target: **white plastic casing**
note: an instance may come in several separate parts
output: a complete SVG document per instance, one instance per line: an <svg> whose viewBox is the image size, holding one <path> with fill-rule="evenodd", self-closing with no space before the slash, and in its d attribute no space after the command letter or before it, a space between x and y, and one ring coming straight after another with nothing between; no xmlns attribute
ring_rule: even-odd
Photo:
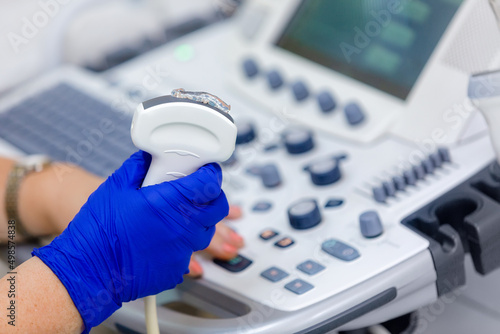
<svg viewBox="0 0 500 334"><path fill-rule="evenodd" d="M227 160L234 151L237 128L231 120L210 107L195 103L187 102L169 102L158 104L145 109L143 104L139 105L134 115L131 128L132 140L136 146L152 155L152 162L143 184L145 186L172 180L191 174L205 164L212 162L219 162Z"/></svg>

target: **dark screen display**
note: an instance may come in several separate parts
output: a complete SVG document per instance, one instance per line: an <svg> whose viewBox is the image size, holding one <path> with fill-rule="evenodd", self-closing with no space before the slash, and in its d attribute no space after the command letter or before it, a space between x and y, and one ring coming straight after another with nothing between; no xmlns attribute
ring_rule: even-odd
<svg viewBox="0 0 500 334"><path fill-rule="evenodd" d="M406 99L432 53L463 0L303 0L276 44L282 48L402 99Z"/></svg>

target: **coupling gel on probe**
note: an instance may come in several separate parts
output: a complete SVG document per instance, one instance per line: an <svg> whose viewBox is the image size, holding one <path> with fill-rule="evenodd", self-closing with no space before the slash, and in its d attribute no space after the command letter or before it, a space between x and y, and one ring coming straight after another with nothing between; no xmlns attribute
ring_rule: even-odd
<svg viewBox="0 0 500 334"><path fill-rule="evenodd" d="M133 117L131 128L131 134L132 140L136 147L151 154L152 158L151 164L142 185L142 187L177 179L192 173L205 164L212 162L221 162L229 159L235 148L237 130L233 120L229 114L230 106L214 95L204 92L193 92L175 88L170 95L158 97L141 103L137 108ZM152 334L159 334L155 296L149 296L144 299L147 333Z"/></svg>

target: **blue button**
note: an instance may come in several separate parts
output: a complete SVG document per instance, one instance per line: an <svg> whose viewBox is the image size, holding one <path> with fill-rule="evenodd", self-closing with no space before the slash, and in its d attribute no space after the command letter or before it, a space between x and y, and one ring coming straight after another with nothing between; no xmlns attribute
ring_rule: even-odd
<svg viewBox="0 0 500 334"><path fill-rule="evenodd" d="M248 143L252 141L256 138L256 132L254 124L248 121L240 121L236 123L237 129L236 145L244 144Z"/></svg>
<svg viewBox="0 0 500 334"><path fill-rule="evenodd" d="M331 111L334 110L337 104L333 97L329 92L325 91L322 92L317 95L317 100L320 107L322 111L326 113Z"/></svg>
<svg viewBox="0 0 500 334"><path fill-rule="evenodd" d="M357 125L363 122L365 118L364 112L363 111L360 106L356 103L353 102L348 104L344 107L344 113L346 118L348 122L351 126Z"/></svg>
<svg viewBox="0 0 500 334"><path fill-rule="evenodd" d="M325 208L329 208L338 207L344 204L344 200L340 199L329 199L327 203L325 204Z"/></svg>
<svg viewBox="0 0 500 334"><path fill-rule="evenodd" d="M257 75L259 71L258 68L257 63L252 59L246 59L243 63L244 72L248 78L251 78Z"/></svg>
<svg viewBox="0 0 500 334"><path fill-rule="evenodd" d="M316 200L312 199L303 199L292 204L288 210L288 216L290 224L293 228L301 230L312 228L320 223L322 219Z"/></svg>
<svg viewBox="0 0 500 334"><path fill-rule="evenodd" d="M271 210L272 205L270 202L264 201L259 201L253 206L252 210L256 212L264 212L269 210L270 208Z"/></svg>
<svg viewBox="0 0 500 334"><path fill-rule="evenodd" d="M392 182L384 181L382 184L383 187L387 196L390 197L394 196L396 192L396 189L393 183Z"/></svg>
<svg viewBox="0 0 500 334"><path fill-rule="evenodd" d="M308 171L311 177L311 181L316 185L320 185L320 186L333 184L338 181L341 177L341 173L339 165L339 160L335 157L327 157L318 159L317 159L304 168L304 170Z"/></svg>
<svg viewBox="0 0 500 334"><path fill-rule="evenodd" d="M284 82L283 81L281 74L277 71L275 70L273 70L267 73L267 77L269 84L272 89L277 89L282 86Z"/></svg>
<svg viewBox="0 0 500 334"><path fill-rule="evenodd" d="M392 181L396 189L397 190L402 191L405 189L406 185L406 183L404 177L400 175L399 175L392 177Z"/></svg>
<svg viewBox="0 0 500 334"><path fill-rule="evenodd" d="M313 275L325 269L325 267L318 263L311 260L308 260L298 265L297 268L298 269L305 273L309 275Z"/></svg>
<svg viewBox="0 0 500 334"><path fill-rule="evenodd" d="M301 81L298 81L292 84L292 90L297 101L301 101L305 99L309 96L309 92L305 84Z"/></svg>
<svg viewBox="0 0 500 334"><path fill-rule="evenodd" d="M243 271L245 269L252 264L252 261L248 259L241 255L238 255L232 259L227 261L218 259L214 259L213 262L218 265L226 269L231 272L235 272L234 273Z"/></svg>
<svg viewBox="0 0 500 334"><path fill-rule="evenodd" d="M292 292L299 295L303 294L312 289L313 289L314 286L302 280L298 279L292 281L285 285L285 288Z"/></svg>
<svg viewBox="0 0 500 334"><path fill-rule="evenodd" d="M314 139L313 134L310 130L298 127L292 127L292 128L285 130L282 136L288 153L293 154L301 154L309 151L314 148Z"/></svg>
<svg viewBox="0 0 500 334"><path fill-rule="evenodd" d="M375 186L377 187L373 187L372 190L373 198L374 198L376 202L383 203L385 203L387 198L387 196L385 190L383 186Z"/></svg>
<svg viewBox="0 0 500 334"><path fill-rule="evenodd" d="M415 185L417 180L415 174L414 170L412 169L408 169L410 170L406 170L403 172L403 176L405 180L405 182L409 185Z"/></svg>
<svg viewBox="0 0 500 334"><path fill-rule="evenodd" d="M289 276L289 274L282 270L276 267L272 267L268 269L261 273L261 276L273 282L277 282L288 276Z"/></svg>
<svg viewBox="0 0 500 334"><path fill-rule="evenodd" d="M268 240L273 238L277 235L279 234L279 233L273 230L269 229L264 231L260 234L260 238L264 240Z"/></svg>
<svg viewBox="0 0 500 334"><path fill-rule="evenodd" d="M413 171L415 175L417 180L421 180L425 178L425 171L423 166L421 165L415 165L417 166L413 166Z"/></svg>
<svg viewBox="0 0 500 334"><path fill-rule="evenodd" d="M360 256L359 252L354 248L346 244L334 239L330 239L322 243L322 250L331 255L341 260L346 261L352 261Z"/></svg>
<svg viewBox="0 0 500 334"><path fill-rule="evenodd" d="M434 172L435 168L433 163L430 158L427 158L421 162L421 166L422 166L426 174L431 174Z"/></svg>
<svg viewBox="0 0 500 334"><path fill-rule="evenodd" d="M274 245L280 248L286 248L294 244L295 243L292 238L286 237L285 237L276 242Z"/></svg>
<svg viewBox="0 0 500 334"><path fill-rule="evenodd" d="M279 186L281 183L281 177L276 165L272 164L267 164L269 165L265 165L260 168L260 175L262 179L263 185L267 188L271 188Z"/></svg>
<svg viewBox="0 0 500 334"><path fill-rule="evenodd" d="M429 158L434 166L435 168L439 168L442 166L443 162L441 155L440 156L439 152L435 152L435 153L430 154Z"/></svg>
<svg viewBox="0 0 500 334"><path fill-rule="evenodd" d="M380 236L383 232L383 227L377 212L375 211L366 211L359 216L359 220L361 232L365 238L374 238Z"/></svg>
<svg viewBox="0 0 500 334"><path fill-rule="evenodd" d="M444 147L440 147L439 149L438 147L438 152L441 157L442 161L445 162L451 162L451 156L448 148Z"/></svg>

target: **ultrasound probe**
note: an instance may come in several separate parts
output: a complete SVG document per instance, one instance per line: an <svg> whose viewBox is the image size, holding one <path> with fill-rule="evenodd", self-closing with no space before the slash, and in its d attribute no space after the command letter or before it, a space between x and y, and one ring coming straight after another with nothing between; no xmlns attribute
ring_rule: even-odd
<svg viewBox="0 0 500 334"><path fill-rule="evenodd" d="M170 95L158 97L144 102L137 107L132 121L131 130L132 140L136 147L151 154L152 158L151 164L142 186L147 186L177 179L189 175L205 164L212 162L221 162L227 160L232 154L235 148L237 130L233 120L229 114L230 106L214 95L204 92L193 92L175 88ZM144 298L146 325L148 334L159 334L155 296L149 296Z"/></svg>

